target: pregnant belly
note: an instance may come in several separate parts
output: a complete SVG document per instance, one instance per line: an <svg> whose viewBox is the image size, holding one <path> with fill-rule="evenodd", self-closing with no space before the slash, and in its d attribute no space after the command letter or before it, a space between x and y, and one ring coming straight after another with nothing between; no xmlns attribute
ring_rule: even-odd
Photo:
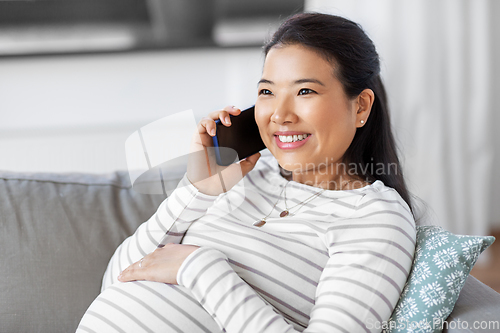
<svg viewBox="0 0 500 333"><path fill-rule="evenodd" d="M180 286L147 281L135 281L137 282L117 283L104 290L88 309L79 326L77 333L90 331L101 332L109 332L115 330L129 332L160 332L221 333L220 328L209 313L201 306L188 289Z"/></svg>

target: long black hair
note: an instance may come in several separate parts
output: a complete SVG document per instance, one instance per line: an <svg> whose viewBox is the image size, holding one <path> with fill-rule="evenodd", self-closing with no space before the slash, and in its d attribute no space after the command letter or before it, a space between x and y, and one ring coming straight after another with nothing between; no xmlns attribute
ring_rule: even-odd
<svg viewBox="0 0 500 333"><path fill-rule="evenodd" d="M357 128L354 138L344 155L343 162L352 165L360 166L356 170L356 174L370 182L381 180L385 185L395 189L407 204L414 216L412 201L404 179L391 127L386 92L380 76L380 63L378 54L373 43L360 26L349 20L338 16L316 13L301 13L293 16L285 21L274 34L271 39L264 47L265 56L274 47L298 44L308 47L314 50L334 65L336 77L341 83L346 94L349 98L355 98L365 89L371 89L376 96L369 116L364 126Z"/></svg>

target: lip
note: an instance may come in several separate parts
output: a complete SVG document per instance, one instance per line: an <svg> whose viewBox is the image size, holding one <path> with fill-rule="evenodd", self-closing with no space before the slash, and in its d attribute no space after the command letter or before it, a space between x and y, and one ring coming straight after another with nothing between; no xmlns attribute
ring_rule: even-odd
<svg viewBox="0 0 500 333"><path fill-rule="evenodd" d="M306 134L310 135L310 133L295 131L278 131L273 133L273 135L277 136L278 135L286 136L291 135L301 135Z"/></svg>
<svg viewBox="0 0 500 333"><path fill-rule="evenodd" d="M274 135L275 141L278 148L283 149L294 149L298 148L302 146L308 141L311 136L312 135L304 132L288 131L286 132L275 132ZM301 141L293 142L281 142L278 137L280 135L286 136L291 135L299 135L302 134L308 134L307 138Z"/></svg>

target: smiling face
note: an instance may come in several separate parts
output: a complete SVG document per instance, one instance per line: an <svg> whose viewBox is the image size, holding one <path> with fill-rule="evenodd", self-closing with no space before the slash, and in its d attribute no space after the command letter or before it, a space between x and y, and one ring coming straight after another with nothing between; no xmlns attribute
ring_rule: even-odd
<svg viewBox="0 0 500 333"><path fill-rule="evenodd" d="M300 173L330 173L331 165L342 161L342 157L354 138L356 127L360 125L360 115L357 111L359 107L358 99L349 99L345 93L341 83L334 75L334 66L313 50L300 45L272 47L265 60L262 77L258 87L258 96L255 107L255 117L264 143L285 170L294 171L294 177Z"/></svg>

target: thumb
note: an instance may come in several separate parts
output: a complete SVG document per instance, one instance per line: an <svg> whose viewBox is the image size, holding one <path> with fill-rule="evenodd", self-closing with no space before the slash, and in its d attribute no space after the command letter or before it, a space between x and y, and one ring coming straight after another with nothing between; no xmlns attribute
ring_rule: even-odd
<svg viewBox="0 0 500 333"><path fill-rule="evenodd" d="M242 175L244 176L252 170L261 156L260 152L250 156L246 158L240 162L241 172L242 170Z"/></svg>

